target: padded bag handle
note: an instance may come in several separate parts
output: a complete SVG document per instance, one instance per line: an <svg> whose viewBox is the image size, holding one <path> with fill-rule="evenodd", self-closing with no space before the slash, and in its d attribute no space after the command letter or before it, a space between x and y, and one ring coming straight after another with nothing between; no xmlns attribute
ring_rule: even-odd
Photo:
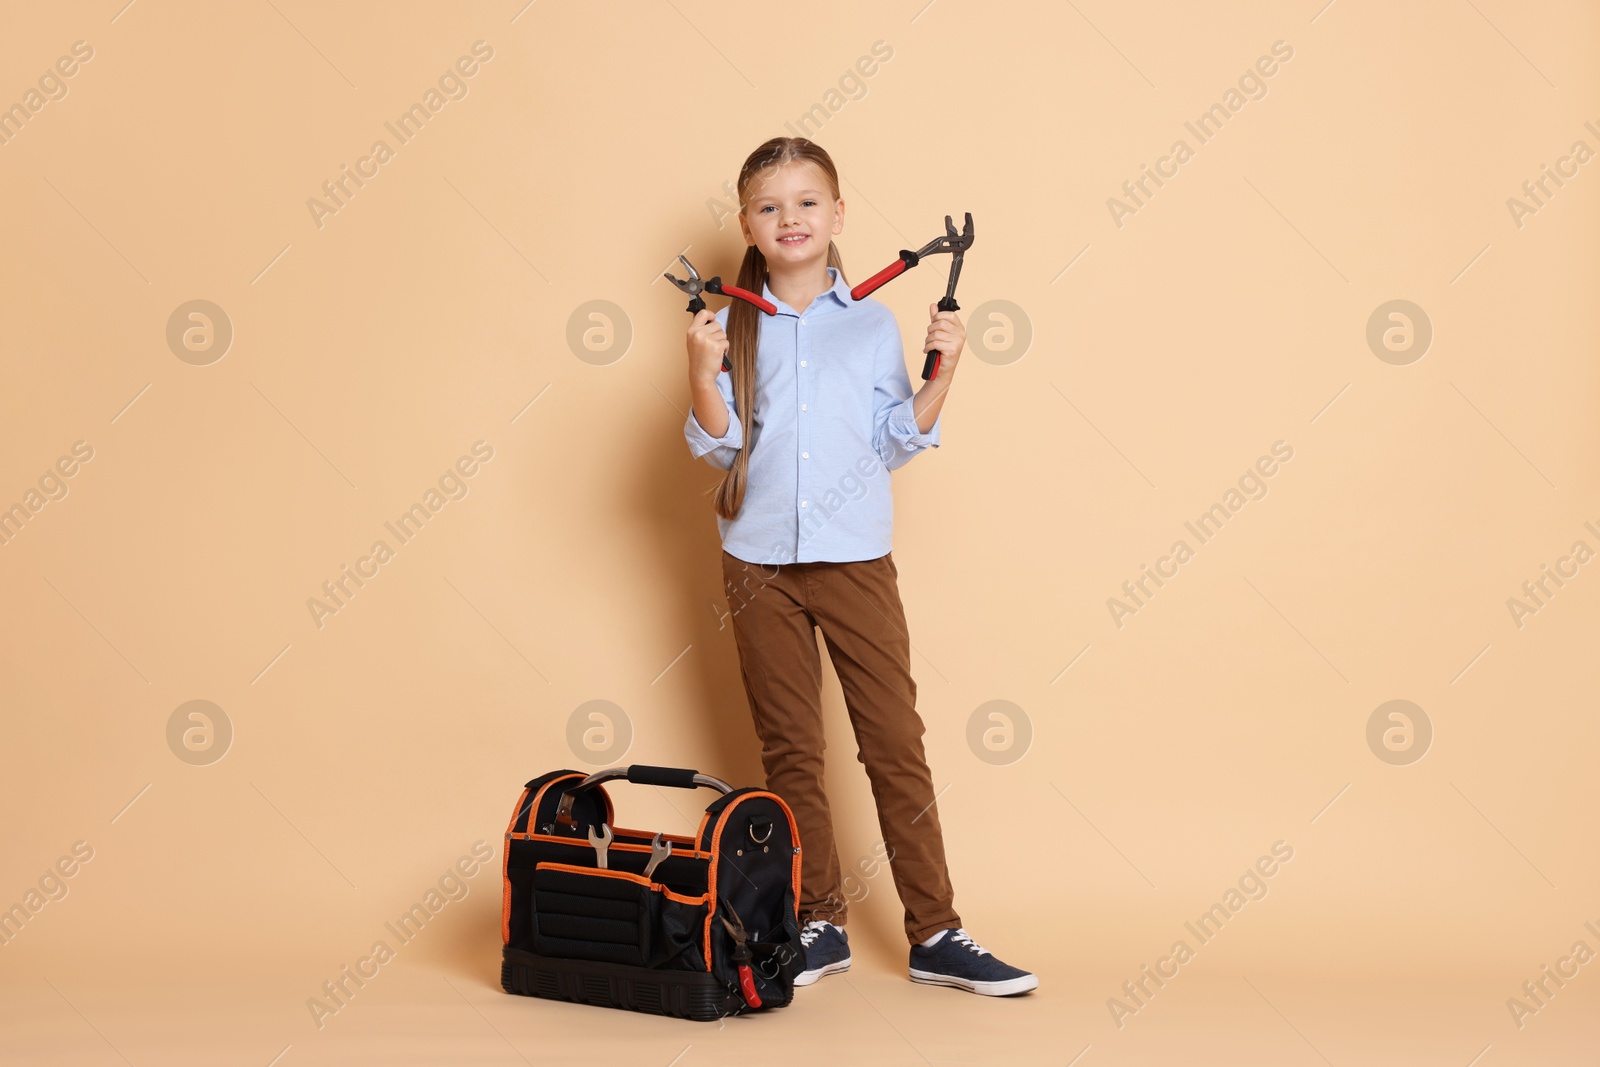
<svg viewBox="0 0 1600 1067"><path fill-rule="evenodd" d="M689 769L635 764L610 768L596 772L570 788L563 794L555 819L556 824L572 828L574 822L571 812L576 797L588 789L603 782L624 778L631 783L691 789L703 786L716 789L725 794L733 792L733 787L720 779Z"/></svg>

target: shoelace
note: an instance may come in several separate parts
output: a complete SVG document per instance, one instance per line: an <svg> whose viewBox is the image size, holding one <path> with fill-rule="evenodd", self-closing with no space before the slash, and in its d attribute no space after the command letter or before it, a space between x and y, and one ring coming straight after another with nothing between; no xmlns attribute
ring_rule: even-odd
<svg viewBox="0 0 1600 1067"><path fill-rule="evenodd" d="M801 942L804 947L808 947L813 943L828 924L826 920L813 920L808 922L802 930L800 936Z"/></svg>
<svg viewBox="0 0 1600 1067"><path fill-rule="evenodd" d="M957 928L950 936L957 943L980 955L991 954L988 950L982 947L971 938L963 928Z"/></svg>

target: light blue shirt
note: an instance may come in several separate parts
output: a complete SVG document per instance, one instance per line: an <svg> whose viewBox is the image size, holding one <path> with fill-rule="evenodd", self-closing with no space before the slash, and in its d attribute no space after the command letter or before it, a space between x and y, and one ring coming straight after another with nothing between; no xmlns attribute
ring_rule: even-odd
<svg viewBox="0 0 1600 1067"><path fill-rule="evenodd" d="M716 518L725 551L754 565L877 559L892 550L893 505L889 473L926 448L939 446L939 421L924 435L917 426L900 330L891 310L872 298L852 301L847 283L829 266L833 287L815 297L802 315L775 297L765 284L762 295L777 306L775 316L761 314L753 426L749 432L748 483L741 510L733 520ZM728 411L729 427L721 439L710 436L690 411L683 429L692 455L726 471L745 440L746 426L734 410L730 374L718 374L717 386ZM714 317L726 329L726 306Z"/></svg>

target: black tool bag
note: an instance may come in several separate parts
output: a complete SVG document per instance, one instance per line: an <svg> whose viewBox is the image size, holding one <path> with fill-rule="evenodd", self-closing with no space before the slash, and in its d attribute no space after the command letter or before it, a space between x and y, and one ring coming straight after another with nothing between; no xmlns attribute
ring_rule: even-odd
<svg viewBox="0 0 1600 1067"><path fill-rule="evenodd" d="M508 992L704 1020L787 1005L792 999L794 974L803 967L797 922L802 849L792 813L780 796L761 788L734 788L716 778L685 769L632 765L586 775L574 770L553 771L527 782L505 835L502 987ZM707 785L722 794L708 805L693 838L614 826L612 801L601 783L621 777L632 783L690 789ZM672 847L648 878L644 874L656 839ZM604 869L590 836L610 833Z"/></svg>

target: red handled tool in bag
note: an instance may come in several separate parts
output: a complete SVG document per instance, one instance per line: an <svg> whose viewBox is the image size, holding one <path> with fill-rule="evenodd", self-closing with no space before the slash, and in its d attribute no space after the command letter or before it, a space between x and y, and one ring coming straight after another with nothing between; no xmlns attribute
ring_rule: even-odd
<svg viewBox="0 0 1600 1067"><path fill-rule="evenodd" d="M745 301L770 316L776 314L776 306L759 295L731 285L725 285L718 276L703 281L688 259L681 254L677 257L690 276L687 280L680 279L667 272L662 275L691 297L687 309L690 314L697 314L707 306L700 293L707 292ZM732 368L726 353L722 362L722 370L727 373Z"/></svg>
<svg viewBox="0 0 1600 1067"><path fill-rule="evenodd" d="M953 253L946 294L937 305L939 311L954 311L959 310L954 294L961 269L964 251L972 246L974 237L972 216L969 211L965 216L964 229L958 235L950 215L946 217L946 233L916 251L901 249L898 260L852 289L851 296L853 300L859 300L912 267L916 266L922 257L937 253ZM940 351L928 351L922 374L922 380L931 380L937 376L942 358Z"/></svg>
<svg viewBox="0 0 1600 1067"><path fill-rule="evenodd" d="M757 989L752 968L752 955L747 945L747 932L735 912L735 922L730 922L726 916L719 916L730 937L734 939L734 949L730 957L736 968L739 979L739 992L749 1007L759 1009L763 1004Z"/></svg>

